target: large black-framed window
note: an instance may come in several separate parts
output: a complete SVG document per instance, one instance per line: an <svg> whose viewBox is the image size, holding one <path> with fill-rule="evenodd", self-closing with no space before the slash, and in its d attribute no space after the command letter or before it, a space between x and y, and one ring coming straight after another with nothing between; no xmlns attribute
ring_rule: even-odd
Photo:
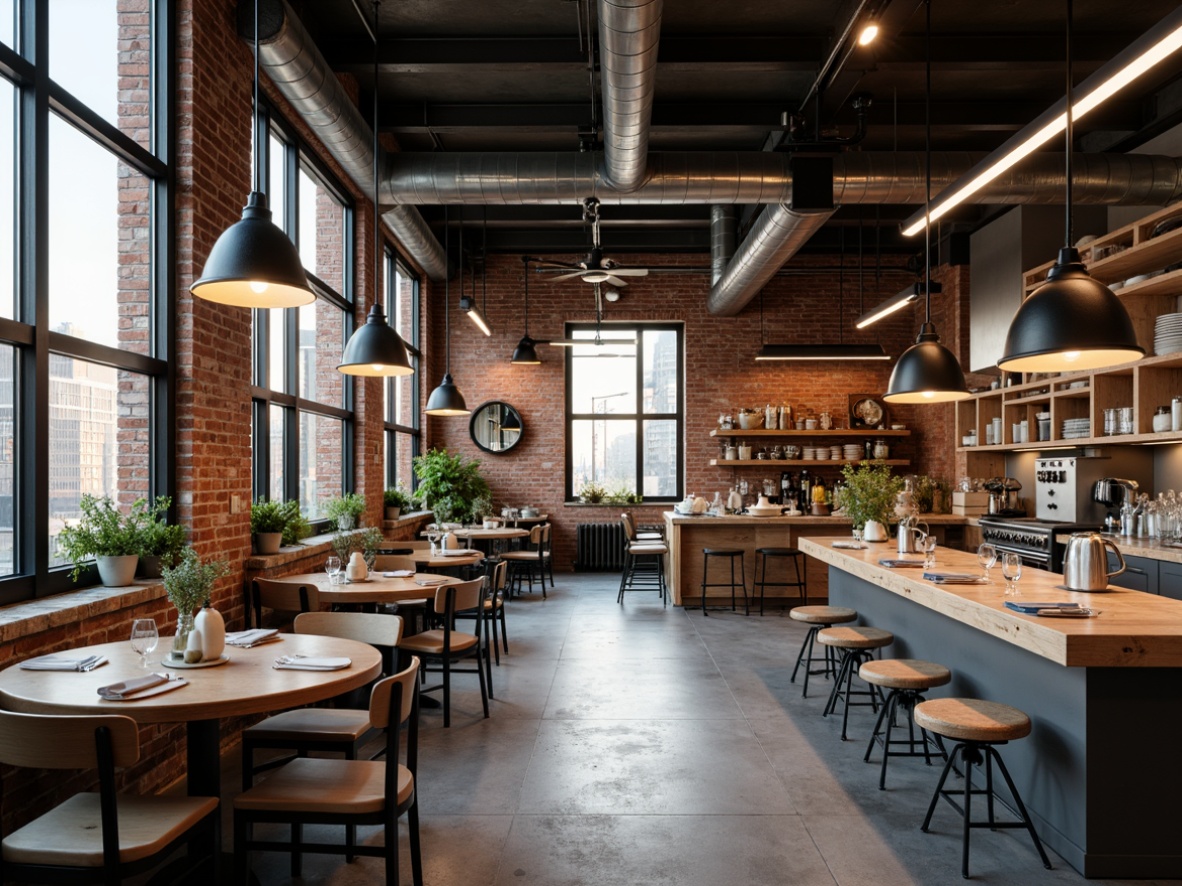
<svg viewBox="0 0 1182 886"><path fill-rule="evenodd" d="M576 500L590 483L610 492L640 493L646 501L676 501L684 495L684 326L679 323L620 323L601 326L603 344L594 344L597 332L594 324L567 324L567 338L587 339L589 344L566 348L566 500Z"/></svg>
<svg viewBox="0 0 1182 886"><path fill-rule="evenodd" d="M297 309L253 310L253 490L255 497L299 501L302 513L316 526L322 519L326 501L353 489L353 386L351 380L336 370L346 341L353 330L353 297L355 282L354 206L350 196L270 108L263 107L267 137L257 156L274 219L289 235L298 248L317 300Z"/></svg>
<svg viewBox="0 0 1182 886"><path fill-rule="evenodd" d="M173 143L171 46L176 42L170 4L162 0L62 4L41 0L10 0L0 4L0 223L0 603L69 590L70 570L56 544L62 528L78 519L81 495L109 496L125 509L136 499L175 492L173 370L170 362L174 323L174 227L171 194ZM93 568L80 576L80 585L97 583Z"/></svg>
<svg viewBox="0 0 1182 886"><path fill-rule="evenodd" d="M388 489L401 484L408 492L418 485L413 473L413 459L420 451L420 412L418 407L420 394L419 325L420 320L419 305L420 281L398 258L388 245L384 250L383 277L386 315L393 328L397 330L409 346L414 374L392 377L385 382L384 394L385 480Z"/></svg>

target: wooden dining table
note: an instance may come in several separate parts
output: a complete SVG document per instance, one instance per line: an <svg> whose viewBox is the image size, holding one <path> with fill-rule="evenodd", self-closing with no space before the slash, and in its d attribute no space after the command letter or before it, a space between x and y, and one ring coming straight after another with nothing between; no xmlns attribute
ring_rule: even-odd
<svg viewBox="0 0 1182 886"><path fill-rule="evenodd" d="M464 549L460 552L445 556L439 553L433 555L429 550L419 551L417 550L407 556L413 559L417 568L432 569L454 568L479 564L484 558L483 552L475 549Z"/></svg>
<svg viewBox="0 0 1182 886"><path fill-rule="evenodd" d="M227 663L213 667L170 669L160 663L169 643L163 637L147 671L127 640L69 650L72 656L103 654L109 662L89 672L25 670L15 665L0 671L0 706L7 710L25 713L64 715L118 714L130 717L140 724L185 723L187 732L188 793L195 796L220 796L220 722L222 718L275 712L329 699L366 685L381 674L382 660L379 650L368 644L346 639L303 634L281 634L281 639L250 648L226 647ZM144 676L152 672L181 675L189 682L186 686L154 696L117 702L104 700L96 693L99 687ZM285 655L348 657L352 664L346 669L328 671L275 669L275 659Z"/></svg>
<svg viewBox="0 0 1182 886"><path fill-rule="evenodd" d="M440 574L416 572L413 577L387 577L375 570L367 580L359 582L331 584L328 574L321 572L284 576L279 580L296 584L313 585L317 588L321 602L337 605L360 604L384 604L401 602L412 599L433 598L436 588L460 583L463 579Z"/></svg>
<svg viewBox="0 0 1182 886"><path fill-rule="evenodd" d="M449 530L452 535L468 542L469 546L475 541L486 541L490 543L490 555L495 560L503 550L505 542L509 540L529 537L530 531L526 529L502 526L494 529L476 528L465 528Z"/></svg>

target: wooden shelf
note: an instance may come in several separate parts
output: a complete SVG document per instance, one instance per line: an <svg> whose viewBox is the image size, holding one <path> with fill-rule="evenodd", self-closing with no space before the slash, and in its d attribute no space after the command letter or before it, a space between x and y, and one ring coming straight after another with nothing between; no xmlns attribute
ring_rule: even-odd
<svg viewBox="0 0 1182 886"><path fill-rule="evenodd" d="M709 459L710 466L728 467L739 467L760 466L764 467L785 466L833 466L856 465L865 462L895 466L905 466L910 464L910 460L898 459L879 459L829 460L815 459L811 460L799 459Z"/></svg>
<svg viewBox="0 0 1182 886"><path fill-rule="evenodd" d="M837 429L819 430L769 430L765 429L751 430L730 430L716 429L709 432L711 437L746 437L750 436L771 437L859 437L863 438L892 437L905 437L911 434L910 430Z"/></svg>

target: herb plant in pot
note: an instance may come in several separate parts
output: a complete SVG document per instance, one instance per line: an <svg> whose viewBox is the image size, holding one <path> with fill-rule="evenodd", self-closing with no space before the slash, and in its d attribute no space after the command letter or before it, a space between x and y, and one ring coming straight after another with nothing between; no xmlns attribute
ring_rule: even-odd
<svg viewBox="0 0 1182 886"><path fill-rule="evenodd" d="M142 507L124 515L109 497L98 497L83 493L79 506L82 517L75 523L64 527L58 537L58 549L75 564L70 578L76 582L90 559L95 558L101 582L108 587L124 587L132 583L142 546Z"/></svg>
<svg viewBox="0 0 1182 886"><path fill-rule="evenodd" d="M852 522L855 533L861 530L863 539L869 541L885 541L888 537L887 527L894 508L896 495L902 487L902 478L892 476L889 465L871 461L856 465L846 465L843 469L846 487L842 497L843 509Z"/></svg>
<svg viewBox="0 0 1182 886"><path fill-rule="evenodd" d="M405 492L403 488L399 487L386 489L383 495L386 520L396 520L403 511L409 511L411 507L411 496Z"/></svg>
<svg viewBox="0 0 1182 886"><path fill-rule="evenodd" d="M145 578L160 578L162 566L175 566L185 546L186 538L184 527L166 522L167 511L171 506L171 497L163 496L156 498L149 508L144 500L139 500L133 506L133 514L142 514L142 547L139 560L139 574Z"/></svg>
<svg viewBox="0 0 1182 886"><path fill-rule="evenodd" d="M213 587L218 580L230 572L227 561L212 561L205 564L191 547L185 549L178 564L174 567L162 569L162 582L169 598L178 611L177 630L169 656L172 661L182 660L192 664L201 659L201 654L185 656L189 646L190 635L193 631L195 611L203 604L208 604Z"/></svg>
<svg viewBox="0 0 1182 886"><path fill-rule="evenodd" d="M470 523L474 521L477 510L483 506L483 501L491 500L491 491L487 482L479 472L480 460L465 460L462 455L453 455L448 450L433 449L414 458L414 469L419 481L417 493L434 513L436 522Z"/></svg>
<svg viewBox="0 0 1182 886"><path fill-rule="evenodd" d="M324 515L336 530L350 530L360 526L365 507L364 497L357 493L349 492L339 497L328 500L324 506Z"/></svg>
<svg viewBox="0 0 1182 886"><path fill-rule="evenodd" d="M283 535L287 522L286 503L270 500L260 499L251 506L251 531L254 537L256 552L261 555L278 553L283 539Z"/></svg>

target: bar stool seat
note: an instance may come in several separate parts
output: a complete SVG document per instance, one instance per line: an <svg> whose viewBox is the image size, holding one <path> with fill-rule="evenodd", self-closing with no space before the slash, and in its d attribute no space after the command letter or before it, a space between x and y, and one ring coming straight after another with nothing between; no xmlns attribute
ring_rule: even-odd
<svg viewBox="0 0 1182 886"><path fill-rule="evenodd" d="M711 587L729 587L731 591L731 610L736 612L736 588L740 588L743 593L745 605L745 615L749 615L749 601L745 581L745 550L739 549L703 548L704 557L701 587L701 611L704 616L708 615L706 605L707 589ZM712 583L708 581L709 566L712 557L719 558L726 558L730 564L730 581L716 582ZM739 558L739 576L737 581L735 575L735 558Z"/></svg>
<svg viewBox="0 0 1182 886"><path fill-rule="evenodd" d="M880 773L879 789L884 791L887 763L890 757L924 757L926 764L931 766L932 748L943 759L948 758L939 737L932 737L920 726L920 738L915 738L914 706L926 700L921 691L950 683L951 673L948 668L937 663L914 659L887 659L864 662L859 669L859 677L869 684L890 690L869 741L863 760L868 763L876 742L883 745L883 758ZM897 711L901 706L907 714L908 739L892 739ZM902 746L905 750L892 750Z"/></svg>
<svg viewBox="0 0 1182 886"><path fill-rule="evenodd" d="M804 663L805 671L802 697L807 697L808 682L810 674L820 674L826 677L832 677L836 671L837 663L832 647L825 647L824 655L818 659L813 654L816 635L823 627L857 620L857 611L852 608L823 605L793 607L788 614L790 618L810 625L797 657L791 680L795 682L798 670ZM811 666L813 661L822 661L824 666L819 670L812 670Z"/></svg>
<svg viewBox="0 0 1182 886"><path fill-rule="evenodd" d="M853 689L852 680L860 665L871 660L872 651L890 645L894 640L894 636L890 631L864 626L832 626L819 630L816 640L824 646L842 650L842 656L835 681L823 713L826 717L835 711L838 701L843 702L843 720L841 740L848 740L847 731L849 709L853 706L870 706L877 713L880 701L885 702L878 687L871 685L868 690ZM855 702L853 696L869 696L869 701Z"/></svg>
<svg viewBox="0 0 1182 886"><path fill-rule="evenodd" d="M1031 721L1024 712L1002 703L966 698L944 698L921 702L915 707L913 713L915 723L925 730L957 740L957 744L949 755L920 830L927 832L938 800L942 797L963 816L962 852L962 877L969 877L969 837L971 828L1026 828L1044 865L1048 871L1052 867L1027 811L1000 754L994 746L1026 737L1031 731ZM992 768L995 761L1016 806L1020 821L1003 821L995 820ZM964 791L944 790L944 783L959 755L964 772ZM984 794L986 799L987 819L973 822L970 811L971 796ZM985 768L985 788L973 790L972 785L972 768L983 764ZM958 805L953 796L961 793L963 806Z"/></svg>
<svg viewBox="0 0 1182 886"><path fill-rule="evenodd" d="M758 584L761 618L764 613L764 596L766 586L790 588L794 587L798 589L802 605L807 605L806 572L802 567L804 556L800 550L792 547L762 547L756 549L757 560L755 566L755 576L753 580L753 593ZM787 581L787 574L785 570L785 582L767 582L768 558L779 559L791 559L796 581Z"/></svg>

